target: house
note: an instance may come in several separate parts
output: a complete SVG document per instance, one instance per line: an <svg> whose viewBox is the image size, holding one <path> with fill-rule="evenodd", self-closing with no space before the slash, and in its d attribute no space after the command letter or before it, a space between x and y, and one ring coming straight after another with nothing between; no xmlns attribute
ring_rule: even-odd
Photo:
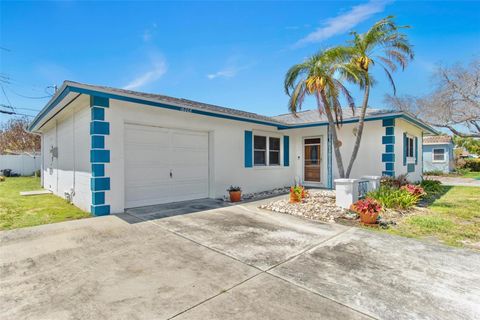
<svg viewBox="0 0 480 320"><path fill-rule="evenodd" d="M451 137L446 135L434 135L430 136L423 136L423 168L424 172L435 171L441 171L445 173L453 172L454 168L454 144Z"/></svg>
<svg viewBox="0 0 480 320"><path fill-rule="evenodd" d="M31 123L29 130L42 135L42 183L44 188L72 200L74 204L97 215L122 212L127 208L200 198L218 198L224 196L229 185L240 185L245 192L255 192L291 185L296 181L308 186L333 188L333 180L339 176L327 121L314 110L300 112L296 117L290 114L270 117L223 107L160 95L66 81ZM407 113L373 110L367 114L363 140L351 177L356 178L366 175L397 175L407 172L411 180L420 180L422 176L422 154L419 150L422 135L436 133L433 129ZM349 156L353 147L358 119L351 111L345 111L343 124L338 132L344 157Z"/></svg>

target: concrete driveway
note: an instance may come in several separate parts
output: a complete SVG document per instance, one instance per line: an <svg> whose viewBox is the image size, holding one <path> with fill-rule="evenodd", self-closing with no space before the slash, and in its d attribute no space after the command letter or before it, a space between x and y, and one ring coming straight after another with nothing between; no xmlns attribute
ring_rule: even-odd
<svg viewBox="0 0 480 320"><path fill-rule="evenodd" d="M432 245L409 239L389 236L354 228L310 222L295 217L256 210L257 202L244 205L225 207L205 204L205 209L216 208L187 214L175 213L162 215L151 210L137 210L124 215L102 217L22 229L0 233L0 319L314 319L480 319L480 255L475 252Z"/></svg>

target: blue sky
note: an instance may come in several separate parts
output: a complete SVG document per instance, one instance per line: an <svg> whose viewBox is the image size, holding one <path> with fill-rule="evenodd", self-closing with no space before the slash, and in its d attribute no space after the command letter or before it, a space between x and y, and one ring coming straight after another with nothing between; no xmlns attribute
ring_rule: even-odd
<svg viewBox="0 0 480 320"><path fill-rule="evenodd" d="M438 63L449 64L468 61L480 54L480 2L374 1L275 2L80 2L74 1L52 2L23 2L1 1L0 6L0 31L1 77L3 88L8 98L0 90L0 104L11 104L21 113L33 115L48 101L45 91L52 92L51 85L60 85L64 79L163 94L232 107L267 115L286 113L288 98L283 91L283 77L289 67L322 48L344 43L352 29L362 33L376 21L388 15L395 15L398 23L413 26L407 32L415 48L416 57L406 71L395 73L398 94L420 95L429 91L432 71ZM371 106L389 108L383 104L383 96L392 91L380 70L371 97ZM355 88L351 87L357 102L361 103L361 95ZM305 109L314 108L313 100L306 100ZM11 117L0 114L0 122Z"/></svg>

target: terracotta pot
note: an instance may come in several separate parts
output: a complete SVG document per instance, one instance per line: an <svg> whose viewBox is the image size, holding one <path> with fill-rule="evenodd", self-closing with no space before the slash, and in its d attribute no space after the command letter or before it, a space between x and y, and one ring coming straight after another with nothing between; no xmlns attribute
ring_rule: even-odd
<svg viewBox="0 0 480 320"><path fill-rule="evenodd" d="M290 192L290 202L292 203L296 203L301 202L301 196L299 196L295 193L294 192Z"/></svg>
<svg viewBox="0 0 480 320"><path fill-rule="evenodd" d="M365 224L376 224L376 222L379 214L378 212L376 213L359 213L361 222Z"/></svg>
<svg viewBox="0 0 480 320"><path fill-rule="evenodd" d="M241 191L230 191L229 193L230 197L230 201L233 202L240 202L241 200Z"/></svg>

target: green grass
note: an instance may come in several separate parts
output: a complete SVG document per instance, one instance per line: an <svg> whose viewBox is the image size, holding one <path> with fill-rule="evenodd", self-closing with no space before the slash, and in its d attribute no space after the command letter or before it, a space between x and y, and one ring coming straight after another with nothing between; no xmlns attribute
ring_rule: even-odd
<svg viewBox="0 0 480 320"><path fill-rule="evenodd" d="M480 188L476 187L448 187L442 186L443 190L440 196L436 199L428 206L429 212L425 214L417 214L408 216L400 221L396 227L387 230L387 232L408 237L421 238L434 238L446 244L454 246L463 246L465 241L473 243L480 242Z"/></svg>
<svg viewBox="0 0 480 320"><path fill-rule="evenodd" d="M479 179L480 181L480 172L469 172L463 175L461 176L467 178Z"/></svg>
<svg viewBox="0 0 480 320"><path fill-rule="evenodd" d="M20 191L40 190L40 178L30 177L17 177L15 178L6 178L6 181L0 183L0 230L12 229L38 225L90 217L90 213L85 212L76 207L59 197L49 194L45 195L27 196L19 196Z"/></svg>

